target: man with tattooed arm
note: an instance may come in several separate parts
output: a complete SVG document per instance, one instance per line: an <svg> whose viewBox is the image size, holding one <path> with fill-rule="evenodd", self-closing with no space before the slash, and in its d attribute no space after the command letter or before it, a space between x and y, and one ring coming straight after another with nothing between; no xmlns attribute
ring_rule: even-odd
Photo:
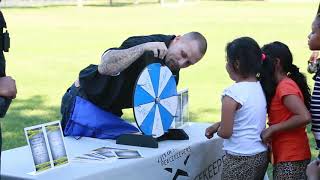
<svg viewBox="0 0 320 180"><path fill-rule="evenodd" d="M93 104L104 111L111 113L118 117L122 117L122 109L128 108L132 108L133 91L137 79L139 75L146 66L152 63L160 63L169 67L178 82L180 69L188 67L197 63L205 54L207 47L207 42L203 35L197 32L190 32L180 36L156 34L147 36L134 36L129 38L122 43L120 47L107 49L102 55L100 64L96 65L90 65L79 72L79 76L65 94L62 99L61 111L62 115L62 128L69 127L68 122L72 118L73 111L75 104L80 107L79 103L74 103L77 95ZM94 129L100 127L89 127ZM84 135L87 136L95 136L93 135Z"/></svg>

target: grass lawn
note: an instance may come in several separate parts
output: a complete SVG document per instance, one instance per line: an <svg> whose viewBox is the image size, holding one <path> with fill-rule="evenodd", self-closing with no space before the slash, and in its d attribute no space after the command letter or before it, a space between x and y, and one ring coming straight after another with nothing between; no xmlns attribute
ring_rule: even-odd
<svg viewBox="0 0 320 180"><path fill-rule="evenodd" d="M209 44L207 53L203 60L198 64L182 71L178 89L189 87L191 120L199 122L214 122L220 119L220 92L232 83L225 69L225 44L238 36L250 36L256 39L260 45L277 40L284 42L289 45L294 55L294 61L300 67L302 72L306 72L307 60L310 54L307 44L307 36L311 28L311 24L317 8L318 3L285 3L234 1L202 1L197 3L161 7L159 4L145 4L110 7L102 5L85 6L81 8L74 6L63 6L20 8L6 8L2 10L6 18L12 40L10 53L6 54L7 62L7 74L16 78L18 90L18 96L13 102L5 119L1 120L3 136L3 150L19 147L27 144L24 135L23 128L29 126L60 119L59 109L61 97L65 91L74 81L80 70L91 63L95 64L99 63L101 54L106 48L119 46L121 42L130 36L159 33L168 34L181 34L191 31L199 31L206 36ZM132 110L125 110L125 119L133 120ZM309 84L313 86L312 76L308 74ZM315 146L310 133L309 134L312 146ZM312 148L313 158L317 152Z"/></svg>

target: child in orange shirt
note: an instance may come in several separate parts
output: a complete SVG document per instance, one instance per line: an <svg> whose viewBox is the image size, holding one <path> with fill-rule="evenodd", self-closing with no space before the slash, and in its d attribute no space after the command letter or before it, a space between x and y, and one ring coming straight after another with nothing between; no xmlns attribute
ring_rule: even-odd
<svg viewBox="0 0 320 180"><path fill-rule="evenodd" d="M293 59L292 55L288 47L284 44L280 42L274 42L263 46L262 51L269 57L270 61L263 64L264 71L268 71L273 72L276 88L275 93L271 101L270 108L268 109L269 123L268 121L269 127L261 133L262 140L266 143L271 143L271 147L274 159L273 178L277 180L296 179L307 179L306 173L306 169L311 157L310 149L307 135L305 129L307 124L312 120L308 110L310 107L310 91L304 75L300 73L298 68L292 63ZM262 76L269 76L266 74L262 74ZM272 68L268 69L267 64Z"/></svg>

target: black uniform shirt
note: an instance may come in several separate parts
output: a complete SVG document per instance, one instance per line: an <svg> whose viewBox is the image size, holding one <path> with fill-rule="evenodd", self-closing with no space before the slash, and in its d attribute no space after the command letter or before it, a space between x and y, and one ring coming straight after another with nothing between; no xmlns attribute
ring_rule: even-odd
<svg viewBox="0 0 320 180"><path fill-rule="evenodd" d="M3 15L1 11L0 12L0 34L1 32L0 37L0 77L6 76L5 75L5 59L3 53L3 37L2 32L3 34L3 28L6 28L6 23Z"/></svg>
<svg viewBox="0 0 320 180"><path fill-rule="evenodd" d="M123 115L122 114L122 109L128 108L132 108L133 93L136 82L139 75L145 67L149 64L158 62L163 64L163 60L158 59L154 57L152 52L146 52L141 56L126 69L117 76L113 76L103 75L98 72L98 65L90 65L84 69L80 72L79 77L82 92L84 92L87 99L101 108L105 110L113 113L119 116ZM168 48L168 46L175 36L171 35L159 35L141 36L137 36L131 37L124 41L119 48L111 48L105 51L115 49L125 49L141 44L149 42L164 42ZM179 72L173 72L176 78L176 81L178 84Z"/></svg>

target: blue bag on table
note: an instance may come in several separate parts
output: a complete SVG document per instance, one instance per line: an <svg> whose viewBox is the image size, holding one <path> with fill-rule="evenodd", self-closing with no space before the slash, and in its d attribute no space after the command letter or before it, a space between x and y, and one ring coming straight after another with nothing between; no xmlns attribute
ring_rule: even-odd
<svg viewBox="0 0 320 180"><path fill-rule="evenodd" d="M64 131L65 136L81 136L90 137L104 139L115 139L122 134L135 133L140 131L134 126L117 116L109 112L103 110L87 100L78 96L77 96L75 100L73 111L69 119L66 124Z"/></svg>

